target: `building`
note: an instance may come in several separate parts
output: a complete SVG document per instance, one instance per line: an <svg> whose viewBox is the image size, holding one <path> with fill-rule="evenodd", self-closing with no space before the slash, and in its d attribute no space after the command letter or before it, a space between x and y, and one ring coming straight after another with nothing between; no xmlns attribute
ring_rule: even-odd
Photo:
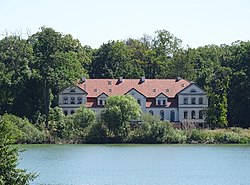
<svg viewBox="0 0 250 185"><path fill-rule="evenodd" d="M204 90L203 90L194 83L181 78L171 79L146 79L143 77L140 79L124 79L120 77L119 79L87 79L83 78L81 82L74 87L65 88L59 95L59 105L63 110L65 114L73 114L80 105L83 104L88 108L90 108L97 113L104 109L105 102L108 96L129 94L135 98L143 111L151 114L160 116L164 120L168 120L171 122L177 122L186 123L190 122L195 123L204 123L205 119L204 112L208 106L208 99Z"/></svg>

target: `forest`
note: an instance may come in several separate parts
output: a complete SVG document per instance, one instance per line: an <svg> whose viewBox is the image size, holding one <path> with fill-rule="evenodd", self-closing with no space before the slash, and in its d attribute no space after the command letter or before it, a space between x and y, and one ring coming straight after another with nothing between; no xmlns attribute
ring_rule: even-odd
<svg viewBox="0 0 250 185"><path fill-rule="evenodd" d="M44 128L50 131L57 130L66 125L61 122L57 126L53 127L58 120L61 114L57 106L59 92L70 85L74 84L77 80L84 76L88 78L140 78L142 75L149 79L160 79L180 77L194 82L207 91L209 99L209 107L207 111L207 121L211 126L211 128L222 128L235 127L250 128L250 41L236 41L229 45L224 44L218 45L207 45L194 48L182 45L182 40L176 37L167 30L157 30L154 35L144 35L139 39L130 38L123 40L111 40L104 43L98 48L91 48L90 46L81 44L80 41L68 34L64 34L47 27L41 27L38 32L25 38L17 34L5 35L0 41L0 115L7 117L10 116L9 120L14 120L18 123L29 127L36 126L33 134ZM69 118L65 118L69 123Z"/></svg>

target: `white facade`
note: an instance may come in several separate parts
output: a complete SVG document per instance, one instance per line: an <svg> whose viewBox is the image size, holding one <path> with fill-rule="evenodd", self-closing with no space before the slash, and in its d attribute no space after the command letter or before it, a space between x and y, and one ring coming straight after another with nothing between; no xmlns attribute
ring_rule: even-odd
<svg viewBox="0 0 250 185"><path fill-rule="evenodd" d="M158 116L163 120L167 120L171 122L192 123L205 123L205 112L208 106L208 99L205 91L193 83L190 83L189 85L182 88L179 92L175 94L175 97L169 97L165 94L160 92L159 94L154 97L146 97L143 93L132 87L129 91L123 93L133 96L141 107L142 111L148 113ZM71 87L67 88L59 94L59 105L63 110L64 114L72 114L83 104L90 108L98 114L104 109L105 103L108 96L106 93L101 93L95 97L92 94L92 97L88 97L88 92L92 92L90 90L86 92L86 91L78 87ZM99 87L94 86L91 90L97 88ZM171 89L168 90L171 92ZM152 89L152 87L149 88Z"/></svg>

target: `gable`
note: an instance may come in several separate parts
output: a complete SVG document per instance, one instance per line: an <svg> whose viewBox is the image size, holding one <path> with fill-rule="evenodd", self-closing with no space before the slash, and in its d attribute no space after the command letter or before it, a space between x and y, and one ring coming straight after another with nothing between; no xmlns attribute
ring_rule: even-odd
<svg viewBox="0 0 250 185"><path fill-rule="evenodd" d="M103 93L99 95L98 98L107 98L109 96L107 94Z"/></svg>
<svg viewBox="0 0 250 185"><path fill-rule="evenodd" d="M60 94L87 94L85 91L80 88L76 86L72 86L74 87L69 87L63 90Z"/></svg>
<svg viewBox="0 0 250 185"><path fill-rule="evenodd" d="M140 92L133 88L126 93L124 94L128 94L136 98L137 97L144 97L145 99L145 96Z"/></svg>
<svg viewBox="0 0 250 185"><path fill-rule="evenodd" d="M167 98L167 96L165 94L161 93L157 96L155 97L158 98Z"/></svg>
<svg viewBox="0 0 250 185"><path fill-rule="evenodd" d="M191 84L187 87L178 93L179 94L206 94L206 92L198 86L195 84L193 83Z"/></svg>

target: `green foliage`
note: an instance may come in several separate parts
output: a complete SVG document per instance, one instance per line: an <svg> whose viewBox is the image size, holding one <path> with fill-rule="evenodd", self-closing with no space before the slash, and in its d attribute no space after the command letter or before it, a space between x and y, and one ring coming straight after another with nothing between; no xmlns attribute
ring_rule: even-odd
<svg viewBox="0 0 250 185"><path fill-rule="evenodd" d="M101 116L104 122L111 134L112 135L116 138L120 137L123 138L127 136L129 129L129 121L138 119L141 113L141 109L137 102L132 96L128 95L123 95L121 96L112 96L108 98L105 105L105 109Z"/></svg>
<svg viewBox="0 0 250 185"><path fill-rule="evenodd" d="M9 126L11 129L11 134L15 137L15 141L18 143L41 143L45 141L45 133L42 131L41 131L33 125L26 119L22 119L16 116L7 114L5 114L0 118L6 122L8 122Z"/></svg>
<svg viewBox="0 0 250 185"><path fill-rule="evenodd" d="M16 135L15 136L16 130L15 126L13 126L12 120L5 116L1 116L3 117L0 117L0 183L4 185L8 185L12 184L19 185L26 185L36 177L36 175L31 173L26 173L26 170L20 169L17 168L18 162L18 148L11 145L16 142L15 141Z"/></svg>

